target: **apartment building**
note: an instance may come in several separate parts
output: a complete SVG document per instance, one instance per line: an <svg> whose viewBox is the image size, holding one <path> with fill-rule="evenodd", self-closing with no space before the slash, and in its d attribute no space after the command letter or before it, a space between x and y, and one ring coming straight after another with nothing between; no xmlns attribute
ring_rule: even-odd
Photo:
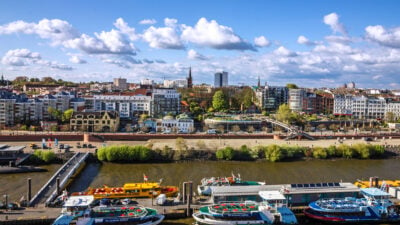
<svg viewBox="0 0 400 225"><path fill-rule="evenodd" d="M257 91L256 94L258 100L259 98L259 105L260 107L269 111L273 111L278 109L280 105L289 103L288 102L288 94L289 90L287 87L273 86L266 86L262 89Z"/></svg>
<svg viewBox="0 0 400 225"><path fill-rule="evenodd" d="M152 102L151 96L141 95L93 95L93 107L94 111L118 111L120 118L131 118L135 115L146 114L152 114L151 106ZM89 99L86 100L89 101Z"/></svg>
<svg viewBox="0 0 400 225"><path fill-rule="evenodd" d="M116 111L104 111L102 112L74 112L71 118L70 123L70 127L71 131L97 132L116 132L118 131L120 119Z"/></svg>
<svg viewBox="0 0 400 225"><path fill-rule="evenodd" d="M180 93L178 93L175 89L167 88L160 88L156 89L152 89L152 96L153 108L150 114L151 116L155 117L160 116L164 116L170 113L175 115L179 113L180 111Z"/></svg>

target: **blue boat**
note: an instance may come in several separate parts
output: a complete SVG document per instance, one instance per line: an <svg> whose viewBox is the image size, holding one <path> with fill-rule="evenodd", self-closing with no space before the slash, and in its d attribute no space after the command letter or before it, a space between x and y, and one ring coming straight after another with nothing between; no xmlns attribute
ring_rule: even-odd
<svg viewBox="0 0 400 225"><path fill-rule="evenodd" d="M235 202L223 202L207 206L201 207L198 212L194 213L193 216L197 224L212 225L217 225L244 224L248 225L253 224L297 224L297 219L291 210L287 208L286 199L279 191L262 191L258 194L263 198L263 202L259 203L253 201Z"/></svg>
<svg viewBox="0 0 400 225"><path fill-rule="evenodd" d="M304 214L308 217L320 221L328 222L357 223L369 223L374 222L385 223L400 222L400 217L393 202L389 200L390 195L378 188L361 188L361 194L365 197L361 198L348 197L339 199L322 199L310 203L308 208L304 210Z"/></svg>

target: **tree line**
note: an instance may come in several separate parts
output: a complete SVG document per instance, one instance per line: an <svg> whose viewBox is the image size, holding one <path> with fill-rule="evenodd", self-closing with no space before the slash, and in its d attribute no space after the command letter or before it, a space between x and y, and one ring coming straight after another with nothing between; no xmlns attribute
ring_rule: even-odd
<svg viewBox="0 0 400 225"><path fill-rule="evenodd" d="M385 151L384 147L379 145L361 144L351 145L342 144L338 146L320 147L307 147L287 145L276 145L256 146L251 148L245 145L238 148L228 147L223 148L216 151L208 150L196 150L179 147L176 151L167 145L162 148L158 148L153 150L151 145L149 146L135 145L137 146L120 145L101 147L97 152L97 157L99 161L118 162L143 162L166 161L193 160L199 159L210 160L233 160L244 161L265 160L271 162L276 162L285 160L306 158L325 159L331 158L360 159L366 159L382 157Z"/></svg>

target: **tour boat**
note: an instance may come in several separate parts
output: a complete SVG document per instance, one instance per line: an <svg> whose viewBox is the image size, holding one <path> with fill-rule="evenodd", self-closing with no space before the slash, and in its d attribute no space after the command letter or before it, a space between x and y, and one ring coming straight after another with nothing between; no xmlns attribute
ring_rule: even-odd
<svg viewBox="0 0 400 225"><path fill-rule="evenodd" d="M153 225L160 224L163 219L164 219L164 215L158 214L155 209L138 206L98 206L91 209L90 204L82 204L82 201L77 201L73 202L67 200L63 208L62 214L54 221L53 225L67 225L71 224L82 225L121 224ZM69 198L79 198L83 196L72 196ZM89 196L94 200L93 196ZM88 196L83 197L87 198Z"/></svg>
<svg viewBox="0 0 400 225"><path fill-rule="evenodd" d="M232 177L214 177L204 178L201 180L201 184L197 187L199 195L211 195L211 186L231 186L235 185L239 186L256 185L265 185L265 182L249 181L242 181L239 173L237 177L233 174L232 173Z"/></svg>
<svg viewBox="0 0 400 225"><path fill-rule="evenodd" d="M197 224L215 225L246 224L297 224L297 219L291 210L287 208L285 197L278 191L262 191L259 195L263 198L263 202L257 203L253 201L235 202L223 202L207 206L201 207L198 212L194 213L193 216Z"/></svg>
<svg viewBox="0 0 400 225"><path fill-rule="evenodd" d="M172 197L176 196L179 191L179 188L175 186L161 186L160 183L154 182L144 182L142 183L127 183L122 187L111 187L105 186L101 188L90 188L85 192L75 192L71 194L72 196L81 195L93 195L95 199L110 198L117 198L121 199L130 198L147 198L156 197L161 194L165 194L168 197Z"/></svg>
<svg viewBox="0 0 400 225"><path fill-rule="evenodd" d="M321 199L310 203L308 208L304 210L304 213L307 217L321 221L330 222L355 223L365 223L378 222L382 223L391 222L400 222L400 217L393 203L389 199L389 194L377 188L362 188L361 193L365 198L359 198L349 197L338 199Z"/></svg>

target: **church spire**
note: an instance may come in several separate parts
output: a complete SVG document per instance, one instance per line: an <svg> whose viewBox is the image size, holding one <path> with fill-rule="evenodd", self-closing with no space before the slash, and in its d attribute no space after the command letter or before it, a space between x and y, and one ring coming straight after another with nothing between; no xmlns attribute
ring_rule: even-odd
<svg viewBox="0 0 400 225"><path fill-rule="evenodd" d="M260 76L258 76L258 81L257 86L258 88L262 86L261 85Z"/></svg>
<svg viewBox="0 0 400 225"><path fill-rule="evenodd" d="M192 78L191 67L189 67L189 74L187 80L187 82L188 88L192 88L193 86L193 82Z"/></svg>

